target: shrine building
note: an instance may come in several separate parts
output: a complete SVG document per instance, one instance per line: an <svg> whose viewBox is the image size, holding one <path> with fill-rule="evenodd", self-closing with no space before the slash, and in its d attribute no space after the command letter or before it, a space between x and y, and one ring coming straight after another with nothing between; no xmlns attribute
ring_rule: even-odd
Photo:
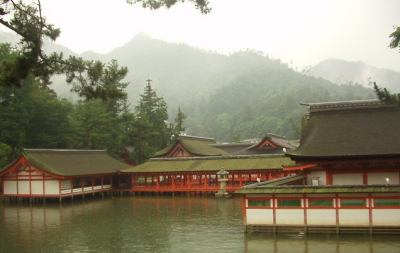
<svg viewBox="0 0 400 253"><path fill-rule="evenodd" d="M121 162L111 157L103 150L76 150L54 149L24 149L20 157L4 168L0 170L0 178L2 193L4 197L31 198L58 198L71 197L79 195L92 194L99 192L107 192L111 190L112 186L112 176L117 172L132 166Z"/></svg>
<svg viewBox="0 0 400 253"><path fill-rule="evenodd" d="M302 130L299 149L288 152L288 156L295 161L296 165L284 166L283 170L287 173L285 177L245 186L239 192L244 195L244 221L248 230L284 231L293 229L308 232L335 231L339 233L349 231L353 232L366 231L373 233L400 231L400 110L399 106L385 104L377 100L337 102L308 104L309 110L303 119Z"/></svg>

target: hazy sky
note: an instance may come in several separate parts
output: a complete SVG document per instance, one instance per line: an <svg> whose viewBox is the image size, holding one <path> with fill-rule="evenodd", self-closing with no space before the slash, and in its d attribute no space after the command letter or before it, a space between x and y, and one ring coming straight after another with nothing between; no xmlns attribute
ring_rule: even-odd
<svg viewBox="0 0 400 253"><path fill-rule="evenodd" d="M191 4L179 4L168 10L164 9L153 11L129 5L123 0L42 0L43 12L50 22L61 28L62 32L57 42L77 52L90 50L105 53L127 42L137 33L144 32L155 38L173 42L182 42L193 46L226 53L248 48L258 50L299 67L313 65L326 58L332 57L355 61L364 61L375 66L400 70L400 52L388 48L389 40L388 36L393 30L393 25L400 25L400 0L323 0L210 0L212 9L211 14L203 15Z"/></svg>

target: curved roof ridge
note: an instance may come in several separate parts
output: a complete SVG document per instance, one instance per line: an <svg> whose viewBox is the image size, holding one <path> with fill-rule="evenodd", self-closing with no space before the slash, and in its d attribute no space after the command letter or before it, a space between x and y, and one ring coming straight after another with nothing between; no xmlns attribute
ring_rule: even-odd
<svg viewBox="0 0 400 253"><path fill-rule="evenodd" d="M248 155L230 155L212 156L208 156L188 157L160 157L150 158L149 161L170 161L189 160L211 160L232 159L241 159L250 158L248 159L255 158L271 158L284 157L287 155L283 154L252 154Z"/></svg>
<svg viewBox="0 0 400 253"><path fill-rule="evenodd" d="M106 152L106 150L105 149L101 150L97 150L79 149L57 149L37 148L24 148L23 151L34 152Z"/></svg>

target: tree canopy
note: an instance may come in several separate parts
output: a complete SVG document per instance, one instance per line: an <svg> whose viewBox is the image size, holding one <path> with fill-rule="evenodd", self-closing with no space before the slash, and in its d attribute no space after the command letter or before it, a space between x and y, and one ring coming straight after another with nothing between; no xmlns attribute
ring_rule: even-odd
<svg viewBox="0 0 400 253"><path fill-rule="evenodd" d="M106 149L117 158L121 154L125 146L132 145L132 141L138 141L137 148L133 156L140 162L151 156L157 150L165 147L171 139L171 127L166 123L168 118L167 106L163 98L157 96L149 84L142 97L141 103L135 108L136 112L130 112L126 89L128 82L124 81L129 69L121 67L116 60L112 60L108 63L88 60L73 56L65 58L62 53L53 53L46 55L43 51L43 41L49 39L55 41L60 34L60 30L47 22L46 18L42 16L40 0L33 2L10 0L0 0L0 23L20 36L20 42L15 46L0 43L0 165L4 164L17 155L23 147L38 148L67 148ZM71 90L79 95L80 99L76 104L59 98L49 87L53 74L64 74L67 82L72 84Z"/></svg>
<svg viewBox="0 0 400 253"><path fill-rule="evenodd" d="M127 0L128 3L133 4L140 4L145 8L155 9L159 9L160 7L164 7L169 8L179 2L190 2L194 4L196 8L200 10L203 14L209 13L212 10L209 6L209 1L207 0Z"/></svg>
<svg viewBox="0 0 400 253"><path fill-rule="evenodd" d="M391 93L388 89L379 87L375 81L373 85L375 92L380 100L386 103L395 104L399 105L400 107L400 93ZM399 48L400 50L400 27L396 27L393 29L395 29L389 36L391 39L391 43L390 41L389 47L395 49L395 48Z"/></svg>

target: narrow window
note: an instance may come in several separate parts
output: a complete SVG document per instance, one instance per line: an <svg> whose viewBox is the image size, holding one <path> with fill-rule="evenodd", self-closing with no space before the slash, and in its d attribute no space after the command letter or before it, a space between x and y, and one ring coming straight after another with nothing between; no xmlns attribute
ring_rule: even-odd
<svg viewBox="0 0 400 253"><path fill-rule="evenodd" d="M311 208L332 208L333 206L333 199L309 199L308 202L308 206Z"/></svg>
<svg viewBox="0 0 400 253"><path fill-rule="evenodd" d="M365 208L366 206L366 199L362 198L355 198L353 199L347 198L345 199L341 199L340 202L342 208Z"/></svg>
<svg viewBox="0 0 400 253"><path fill-rule="evenodd" d="M270 199L248 199L248 206L249 208L256 207L261 207L270 208L271 206L271 204Z"/></svg>
<svg viewBox="0 0 400 253"><path fill-rule="evenodd" d="M374 207L378 207L376 208L383 207L400 207L400 198L378 198L374 199Z"/></svg>
<svg viewBox="0 0 400 253"><path fill-rule="evenodd" d="M294 208L301 207L301 199L278 199L277 201L278 205L277 203L278 208Z"/></svg>

